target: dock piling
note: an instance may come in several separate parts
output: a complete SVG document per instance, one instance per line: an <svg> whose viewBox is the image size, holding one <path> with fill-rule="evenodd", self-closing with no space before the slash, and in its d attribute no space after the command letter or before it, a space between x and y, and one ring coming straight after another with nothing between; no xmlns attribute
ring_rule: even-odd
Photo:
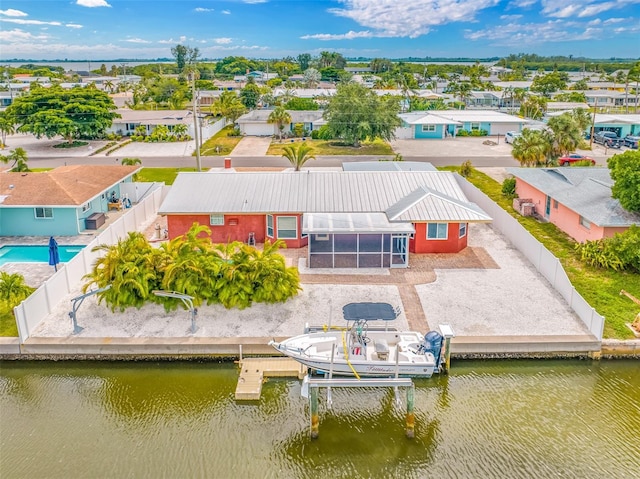
<svg viewBox="0 0 640 479"><path fill-rule="evenodd" d="M415 437L415 425L414 402L414 392L415 388L412 384L412 386L406 388L407 407L406 420L406 434L407 438L412 439Z"/></svg>
<svg viewBox="0 0 640 479"><path fill-rule="evenodd" d="M318 388L314 387L310 391L310 399L311 421L311 439L317 439L319 436L319 424L318 401Z"/></svg>

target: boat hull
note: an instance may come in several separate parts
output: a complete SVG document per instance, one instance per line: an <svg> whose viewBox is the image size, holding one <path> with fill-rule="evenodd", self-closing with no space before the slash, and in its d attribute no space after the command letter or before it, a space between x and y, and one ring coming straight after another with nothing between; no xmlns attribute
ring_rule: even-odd
<svg viewBox="0 0 640 479"><path fill-rule="evenodd" d="M421 352L419 347L423 340L423 335L415 332L395 332L379 331L367 333L367 341L363 344L350 344L346 337L349 331L331 331L327 332L310 333L294 337L278 343L274 341L269 343L278 351L320 373L342 376L381 377L431 377L439 364L430 352Z"/></svg>

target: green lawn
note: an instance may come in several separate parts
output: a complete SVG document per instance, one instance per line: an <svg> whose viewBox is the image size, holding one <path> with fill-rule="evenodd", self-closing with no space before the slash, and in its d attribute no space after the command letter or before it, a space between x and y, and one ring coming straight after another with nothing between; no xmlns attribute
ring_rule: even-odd
<svg viewBox="0 0 640 479"><path fill-rule="evenodd" d="M150 167L144 168L137 174L137 181L142 182L163 182L167 185L172 185L176 178L179 172L188 172L197 171L196 167L169 168Z"/></svg>
<svg viewBox="0 0 640 479"><path fill-rule="evenodd" d="M242 138L241 136L228 136L228 134L234 130L233 125L228 125L211 138L210 138L202 145L200 153L203 156L222 156L229 155Z"/></svg>
<svg viewBox="0 0 640 479"><path fill-rule="evenodd" d="M628 272L619 272L591 267L583 262L573 248L576 242L551 223L541 223L533 218L520 216L512 207L512 202L501 194L501 184L484 174L474 169L467 179L486 194L521 223L527 230L550 250L560 261L573 285L589 304L605 317L604 338L631 339L635 337L624 323L631 323L638 312L639 307L619 292L624 289L640 299L640 274ZM444 167L445 170L457 171L459 167Z"/></svg>
<svg viewBox="0 0 640 479"><path fill-rule="evenodd" d="M394 153L390 145L382 140L378 139L372 142L363 142L360 147L347 146L339 143L334 140L321 140L305 139L305 143L313 148L312 155L389 155L393 157ZM284 147L301 141L300 139L296 139L294 143L290 140L284 140L281 144L278 139L272 142L267 152L268 155L282 156Z"/></svg>
<svg viewBox="0 0 640 479"><path fill-rule="evenodd" d="M17 325L12 313L12 309L7 306L4 302L0 302L0 337L17 337L18 335Z"/></svg>

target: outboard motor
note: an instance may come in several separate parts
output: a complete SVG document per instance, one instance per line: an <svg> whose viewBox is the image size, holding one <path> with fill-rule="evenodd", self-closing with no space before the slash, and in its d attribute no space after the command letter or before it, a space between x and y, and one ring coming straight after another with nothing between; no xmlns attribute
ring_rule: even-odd
<svg viewBox="0 0 640 479"><path fill-rule="evenodd" d="M440 358L443 342L443 336L439 332L435 331L429 331L425 336L423 344L421 349L425 352L431 352L436 360L436 365L440 364Z"/></svg>

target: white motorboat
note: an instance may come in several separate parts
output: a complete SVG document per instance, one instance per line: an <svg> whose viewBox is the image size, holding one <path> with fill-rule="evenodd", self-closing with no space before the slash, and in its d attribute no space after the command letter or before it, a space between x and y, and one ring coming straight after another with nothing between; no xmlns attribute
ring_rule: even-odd
<svg viewBox="0 0 640 479"><path fill-rule="evenodd" d="M429 332L426 337L419 332L369 328L370 316L364 319L352 319L346 328L330 328L316 332L311 332L290 338L281 342L269 341L270 345L283 354L305 365L316 372L333 375L363 377L429 377L439 368L443 336L434 331ZM377 303L356 303L348 306L365 304L369 309Z"/></svg>

